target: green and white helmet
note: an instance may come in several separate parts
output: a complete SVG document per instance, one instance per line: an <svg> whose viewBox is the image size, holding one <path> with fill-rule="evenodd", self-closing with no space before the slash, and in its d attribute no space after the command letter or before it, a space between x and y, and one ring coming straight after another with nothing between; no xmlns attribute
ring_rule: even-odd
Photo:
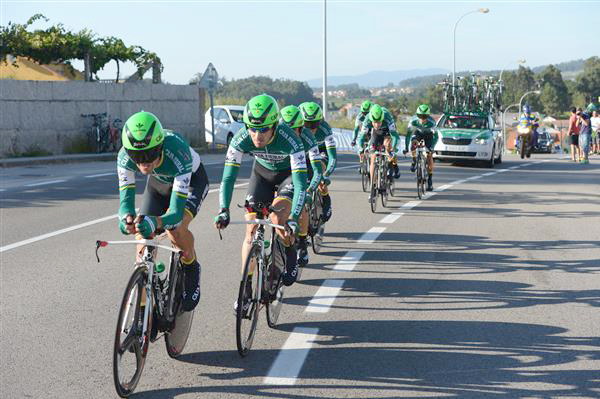
<svg viewBox="0 0 600 399"><path fill-rule="evenodd" d="M267 94L261 94L250 99L245 106L243 116L243 120L247 127L263 127L270 126L278 122L279 116L279 108L275 99L271 96Z"/></svg>
<svg viewBox="0 0 600 399"><path fill-rule="evenodd" d="M150 112L140 111L129 117L125 123L122 130L122 143L130 158L136 163L150 163L159 157L162 151L162 145L164 141L164 134L162 126L160 122L156 116Z"/></svg>
<svg viewBox="0 0 600 399"><path fill-rule="evenodd" d="M323 117L322 111L320 105L315 102L305 102L299 105L304 121L310 122L317 121L322 121Z"/></svg>
<svg viewBox="0 0 600 399"><path fill-rule="evenodd" d="M379 122L383 121L384 117L384 114L383 109L380 105L376 104L373 104L370 109L369 114L369 118L371 122Z"/></svg>
<svg viewBox="0 0 600 399"><path fill-rule="evenodd" d="M298 128L304 126L304 121L299 108L294 105L290 105L281 109L281 117L283 122L291 128Z"/></svg>
<svg viewBox="0 0 600 399"><path fill-rule="evenodd" d="M425 115L428 116L431 114L430 107L426 104L420 104L416 111L417 116L421 115Z"/></svg>
<svg viewBox="0 0 600 399"><path fill-rule="evenodd" d="M361 112L365 114L370 111L372 104L369 100L366 100L362 102L361 107Z"/></svg>

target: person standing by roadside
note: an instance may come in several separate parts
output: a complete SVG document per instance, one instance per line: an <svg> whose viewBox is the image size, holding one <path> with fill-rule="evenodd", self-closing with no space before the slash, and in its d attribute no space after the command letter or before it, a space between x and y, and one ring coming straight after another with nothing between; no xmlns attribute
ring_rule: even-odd
<svg viewBox="0 0 600 399"><path fill-rule="evenodd" d="M578 134L579 132L578 128L576 121L577 122L576 108L572 106L571 110L571 115L569 119L568 130L568 138L570 146L570 151L571 159L574 163L579 161Z"/></svg>
<svg viewBox="0 0 600 399"><path fill-rule="evenodd" d="M580 157L580 162L585 164L589 163L588 154L589 156L589 148L591 137L591 123L590 116L587 112L583 112L582 108L577 108L577 124L579 128L579 135Z"/></svg>
<svg viewBox="0 0 600 399"><path fill-rule="evenodd" d="M592 139L593 137L592 144L593 142L592 151L593 153L600 154L600 113L596 110L594 110L591 118L592 134Z"/></svg>

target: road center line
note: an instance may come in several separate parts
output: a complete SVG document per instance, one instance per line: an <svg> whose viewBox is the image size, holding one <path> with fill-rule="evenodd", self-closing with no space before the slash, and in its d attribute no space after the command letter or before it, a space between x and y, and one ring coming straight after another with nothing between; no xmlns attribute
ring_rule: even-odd
<svg viewBox="0 0 600 399"><path fill-rule="evenodd" d="M479 176L483 177L486 176L491 176L496 174L498 172L487 172L489 173L485 173ZM470 179L465 179L468 180Z"/></svg>
<svg viewBox="0 0 600 399"><path fill-rule="evenodd" d="M379 223L390 224L394 223L397 219L404 215L404 213L402 212L396 212L388 215L379 221Z"/></svg>
<svg viewBox="0 0 600 399"><path fill-rule="evenodd" d="M101 177L105 176L116 175L116 172L108 172L110 173L106 173L96 174L92 175L84 176L86 178L90 178Z"/></svg>
<svg viewBox="0 0 600 399"><path fill-rule="evenodd" d="M371 244L377 239L380 234L386 230L386 228L384 227L373 227L367 232L362 235L357 241L357 243L362 244Z"/></svg>
<svg viewBox="0 0 600 399"><path fill-rule="evenodd" d="M406 209L411 209L419 205L422 201L411 201L402 205L401 208Z"/></svg>
<svg viewBox="0 0 600 399"><path fill-rule="evenodd" d="M356 265L365 253L364 251L349 251L339 260L334 268L335 271L352 271Z"/></svg>
<svg viewBox="0 0 600 399"><path fill-rule="evenodd" d="M314 328L296 327L290 335L281 350L264 380L264 384L271 385L294 385L312 345L318 333L318 328Z"/></svg>
<svg viewBox="0 0 600 399"><path fill-rule="evenodd" d="M439 187L433 190L436 192L441 192L446 190L452 188L453 185L452 184L448 184Z"/></svg>
<svg viewBox="0 0 600 399"><path fill-rule="evenodd" d="M450 185L458 185L462 184L466 182L466 179L461 179L463 180L458 180L450 183Z"/></svg>
<svg viewBox="0 0 600 399"><path fill-rule="evenodd" d="M52 184L65 182L67 180L62 179L60 180L55 180L42 182L29 184L23 185L26 187L34 187L39 186Z"/></svg>
<svg viewBox="0 0 600 399"><path fill-rule="evenodd" d="M325 313L329 312L331 306L340 292L345 280L337 279L328 279L323 282L321 286L314 295L305 309L305 312L312 313Z"/></svg>
<svg viewBox="0 0 600 399"><path fill-rule="evenodd" d="M513 170L521 167L519 166L521 165L516 165L511 167L510 167L507 169Z"/></svg>

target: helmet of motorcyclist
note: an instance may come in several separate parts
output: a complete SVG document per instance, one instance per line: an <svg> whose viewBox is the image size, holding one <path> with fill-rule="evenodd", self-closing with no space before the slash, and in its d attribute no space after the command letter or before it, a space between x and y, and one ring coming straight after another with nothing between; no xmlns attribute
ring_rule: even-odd
<svg viewBox="0 0 600 399"><path fill-rule="evenodd" d="M527 104L526 103L523 107L523 113L528 114L530 114L531 110L529 105Z"/></svg>

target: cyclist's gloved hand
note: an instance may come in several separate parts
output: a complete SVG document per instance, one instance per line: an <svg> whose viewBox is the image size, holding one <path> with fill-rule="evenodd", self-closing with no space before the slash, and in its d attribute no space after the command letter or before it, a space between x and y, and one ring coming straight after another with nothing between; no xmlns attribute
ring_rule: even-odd
<svg viewBox="0 0 600 399"><path fill-rule="evenodd" d="M331 184L331 180L327 177L323 176L323 179L322 179L325 185L327 185L327 186Z"/></svg>
<svg viewBox="0 0 600 399"><path fill-rule="evenodd" d="M156 231L158 224L157 218L153 216L145 216L136 222L135 226L138 232L145 238L151 238L154 232Z"/></svg>
<svg viewBox="0 0 600 399"><path fill-rule="evenodd" d="M408 150L406 149L404 149L403 152L404 155L408 153Z"/></svg>
<svg viewBox="0 0 600 399"><path fill-rule="evenodd" d="M226 228L230 221L229 209L227 208L222 208L220 212L214 219L215 226L220 229L222 229Z"/></svg>
<svg viewBox="0 0 600 399"><path fill-rule="evenodd" d="M288 235L293 235L295 236L297 234L299 227L297 222L291 219L290 219L286 221L285 226L285 230Z"/></svg>
<svg viewBox="0 0 600 399"><path fill-rule="evenodd" d="M122 233L126 235L132 234L135 233L134 219L134 215L128 214L124 216L119 220L119 227Z"/></svg>
<svg viewBox="0 0 600 399"><path fill-rule="evenodd" d="M352 140L351 142L351 146L354 147L356 144L356 140Z"/></svg>

